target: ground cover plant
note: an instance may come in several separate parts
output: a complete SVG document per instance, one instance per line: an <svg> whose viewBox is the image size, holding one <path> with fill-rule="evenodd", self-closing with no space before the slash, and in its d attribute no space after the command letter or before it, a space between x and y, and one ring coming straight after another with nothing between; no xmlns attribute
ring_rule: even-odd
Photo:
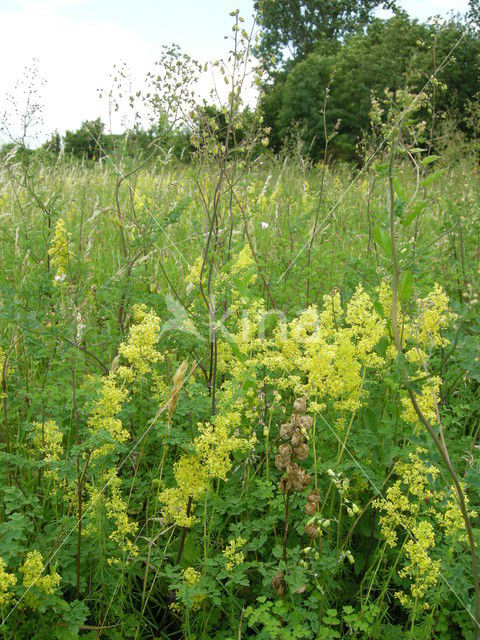
<svg viewBox="0 0 480 640"><path fill-rule="evenodd" d="M480 587L478 571L480 488L478 477L480 352L478 294L480 279L480 193L476 147L445 135L440 145L418 114L436 109L432 91L386 93L372 100L371 131L358 150L364 160L357 167L330 160L328 144L336 135L335 127L325 135L323 161L314 163L291 145L280 157L268 152L268 131L257 114L247 128L241 107L242 71L250 41L235 12L230 98L220 114L200 109L191 138L191 160L184 163L172 152L131 154L128 135L98 161L24 154L18 147L3 158L0 174L0 374L1 378L0 607L2 638L258 638L262 639L319 638L478 638L480 618Z"/></svg>

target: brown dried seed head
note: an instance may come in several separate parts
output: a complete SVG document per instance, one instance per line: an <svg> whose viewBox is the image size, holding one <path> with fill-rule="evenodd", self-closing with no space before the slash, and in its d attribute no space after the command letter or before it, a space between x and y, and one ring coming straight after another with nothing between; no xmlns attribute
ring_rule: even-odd
<svg viewBox="0 0 480 640"><path fill-rule="evenodd" d="M308 501L307 502L305 506L305 510L307 514L307 515L312 516L316 511L316 504Z"/></svg>
<svg viewBox="0 0 480 640"><path fill-rule="evenodd" d="M281 597L284 595L286 587L285 574L283 571L278 571L272 578L271 582L272 586L276 592L277 597Z"/></svg>
<svg viewBox="0 0 480 640"><path fill-rule="evenodd" d="M302 460L306 459L308 455L309 451L309 446L307 443L303 443L293 449L294 453L297 459Z"/></svg>
<svg viewBox="0 0 480 640"><path fill-rule="evenodd" d="M289 440L292 436L294 427L291 423L281 424L279 431L280 437L284 440Z"/></svg>
<svg viewBox="0 0 480 640"><path fill-rule="evenodd" d="M301 488L305 489L308 488L308 487L312 480L312 476L308 474L306 474L303 480L303 487Z"/></svg>
<svg viewBox="0 0 480 640"><path fill-rule="evenodd" d="M310 524L306 524L305 527L305 533L308 537L312 539L316 539L319 536L320 532L320 528L314 523Z"/></svg>
<svg viewBox="0 0 480 640"><path fill-rule="evenodd" d="M289 459L291 458L292 454L292 448L290 444L281 444L278 449L279 454L282 458Z"/></svg>
<svg viewBox="0 0 480 640"><path fill-rule="evenodd" d="M298 414L304 414L306 411L306 407L307 403L306 398L299 398L294 401L294 411Z"/></svg>
<svg viewBox="0 0 480 640"><path fill-rule="evenodd" d="M292 447L295 448L297 447L304 442L304 437L300 429L300 428L297 427L293 432L292 439Z"/></svg>
<svg viewBox="0 0 480 640"><path fill-rule="evenodd" d="M291 462L287 467L287 471L288 477L291 483L292 489L296 491L301 491L305 489L311 481L311 477L306 474L304 469L298 466L295 462Z"/></svg>
<svg viewBox="0 0 480 640"><path fill-rule="evenodd" d="M313 425L313 419L311 416L305 415L306 416L301 416L300 421L301 426L308 432L311 429Z"/></svg>
<svg viewBox="0 0 480 640"><path fill-rule="evenodd" d="M307 500L314 504L318 504L320 501L320 496L318 490L314 489L313 488L307 497Z"/></svg>
<svg viewBox="0 0 480 640"><path fill-rule="evenodd" d="M278 453L275 457L275 464L276 468L280 471L285 471L287 467L289 461L280 455Z"/></svg>

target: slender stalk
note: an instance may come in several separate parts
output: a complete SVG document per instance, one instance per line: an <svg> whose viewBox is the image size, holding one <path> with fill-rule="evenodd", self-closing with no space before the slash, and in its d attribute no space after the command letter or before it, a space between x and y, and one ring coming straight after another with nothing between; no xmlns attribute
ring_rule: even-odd
<svg viewBox="0 0 480 640"><path fill-rule="evenodd" d="M403 379L403 383L407 390L412 405L421 423L429 433L446 466L455 488L457 502L463 518L469 544L475 593L475 613L474 634L475 640L479 640L480 636L480 582L476 544L463 490L459 479L450 459L448 450L444 442L437 435L434 428L427 419L418 405L414 391L411 387L408 372L403 361L403 351L398 324L398 293L400 273L396 243L395 226L395 194L393 180L393 170L395 154L395 144L393 144L391 152L389 178L390 205L389 210L390 234L393 272L392 285L392 326L394 339L401 364L401 371Z"/></svg>
<svg viewBox="0 0 480 640"><path fill-rule="evenodd" d="M185 526L183 526L182 531L180 542L175 562L175 565L178 565L180 563L182 555L186 537L188 528ZM192 498L193 497L189 496L187 504L186 513L187 519L190 515L192 504Z"/></svg>
<svg viewBox="0 0 480 640"><path fill-rule="evenodd" d="M283 545L283 552L282 556L285 563L286 561L286 551L287 543L288 529L289 509L289 505L290 491L287 491L286 495L285 506L285 522L284 526Z"/></svg>
<svg viewBox="0 0 480 640"><path fill-rule="evenodd" d="M314 224L311 235L307 251L307 273L306 296L306 304L309 305L310 287L310 278L311 256L314 239L317 232L319 214L322 206L325 178L327 166L328 150L329 137L328 135L326 117L326 111L330 88L331 79L325 91L322 114L323 116L323 130L325 138L322 171L320 192L318 201L315 212Z"/></svg>

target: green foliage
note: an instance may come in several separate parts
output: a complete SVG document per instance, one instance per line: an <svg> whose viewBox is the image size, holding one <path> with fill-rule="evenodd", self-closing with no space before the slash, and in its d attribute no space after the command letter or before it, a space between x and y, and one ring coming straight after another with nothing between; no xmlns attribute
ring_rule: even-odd
<svg viewBox="0 0 480 640"><path fill-rule="evenodd" d="M427 101L396 132L411 153L391 159L392 143L361 173L341 163L318 168L296 157L249 162L264 134L257 119L232 98L229 110L203 110L208 126L192 147L190 164L160 152L145 159L145 149L166 132L128 134L102 162L80 162L63 153L53 163L45 152L21 162L13 155L0 171L0 462L0 628L5 638L257 638L471 639L474 591L468 539L447 468L410 402L409 390L444 441L463 488L477 543L480 502L478 439L480 367L479 274L480 195L476 151L447 164L442 154L413 146L427 139L416 118ZM400 90L384 99L374 134L382 136L412 96ZM313 72L317 65L328 83L332 66L316 52L299 64L297 94L307 105L299 71L312 68L311 83L321 92ZM398 293L401 354L395 345L391 270L396 254L400 270ZM387 26L374 22L367 37ZM225 137L237 125L238 139Z"/></svg>
<svg viewBox="0 0 480 640"><path fill-rule="evenodd" d="M392 9L395 5L395 1L387 0L256 0L254 6L258 12L261 29L261 40L258 50L267 63L274 66L280 63L287 48L295 60L303 58L314 49L318 40L323 39L333 43L362 28L371 20L374 8Z"/></svg>
<svg viewBox="0 0 480 640"><path fill-rule="evenodd" d="M476 98L478 73L478 35L468 24L453 20L443 25L423 24L409 18L406 13L399 12L388 20L373 19L364 31L355 34L333 48L327 41L317 41L313 50L282 74L275 76L272 85L267 87L262 103L265 119L274 132L272 139L279 149L280 143L294 124L299 126L305 152L317 161L321 156L325 141L322 108L326 87L331 84L327 110L328 132L338 123L338 135L332 142L331 149L334 154L349 159L356 155L358 143L370 129L372 95L381 100L387 89L395 95L398 90L410 89L415 94L420 92L441 63L447 60L431 87L427 87L429 97L435 89L435 99L417 115L426 121L428 130L434 116L437 128L445 117L452 119L455 128L472 132L466 121L470 102ZM462 47L454 47L460 39Z"/></svg>

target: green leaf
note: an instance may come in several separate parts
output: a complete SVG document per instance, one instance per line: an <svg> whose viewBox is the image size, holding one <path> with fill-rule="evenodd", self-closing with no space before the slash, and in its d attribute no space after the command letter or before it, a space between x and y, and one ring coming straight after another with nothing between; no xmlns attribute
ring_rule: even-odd
<svg viewBox="0 0 480 640"><path fill-rule="evenodd" d="M416 204L406 216L401 220L401 224L406 227L423 211L426 205L425 200Z"/></svg>
<svg viewBox="0 0 480 640"><path fill-rule="evenodd" d="M378 423L378 416L376 411L369 407L367 407L364 412L364 422L365 426L368 430L373 431L377 429Z"/></svg>
<svg viewBox="0 0 480 640"><path fill-rule="evenodd" d="M392 256L392 249L391 240L389 235L383 228L379 226L375 226L373 234L375 241L380 247L388 258Z"/></svg>
<svg viewBox="0 0 480 640"><path fill-rule="evenodd" d="M405 201L406 200L406 196L399 178L395 176L394 178L393 176L393 185L398 198Z"/></svg>
<svg viewBox="0 0 480 640"><path fill-rule="evenodd" d="M193 198L186 198L178 203L166 216L163 222L162 228L165 228L172 224L178 221L181 215L187 208L191 202Z"/></svg>
<svg viewBox="0 0 480 640"><path fill-rule="evenodd" d="M436 181L439 177L445 173L445 169L441 169L432 173L425 178L420 182L420 186L423 187L429 186L431 184Z"/></svg>
<svg viewBox="0 0 480 640"><path fill-rule="evenodd" d="M420 160L420 164L424 165L428 165L440 159L440 156L434 155L430 155Z"/></svg>
<svg viewBox="0 0 480 640"><path fill-rule="evenodd" d="M387 164L379 164L381 165L377 165L375 169L377 173L380 177L387 177L389 174L390 170L390 166Z"/></svg>
<svg viewBox="0 0 480 640"><path fill-rule="evenodd" d="M414 288L414 279L412 274L410 270L405 270L401 275L399 283L399 298L401 302L405 302L412 296Z"/></svg>

